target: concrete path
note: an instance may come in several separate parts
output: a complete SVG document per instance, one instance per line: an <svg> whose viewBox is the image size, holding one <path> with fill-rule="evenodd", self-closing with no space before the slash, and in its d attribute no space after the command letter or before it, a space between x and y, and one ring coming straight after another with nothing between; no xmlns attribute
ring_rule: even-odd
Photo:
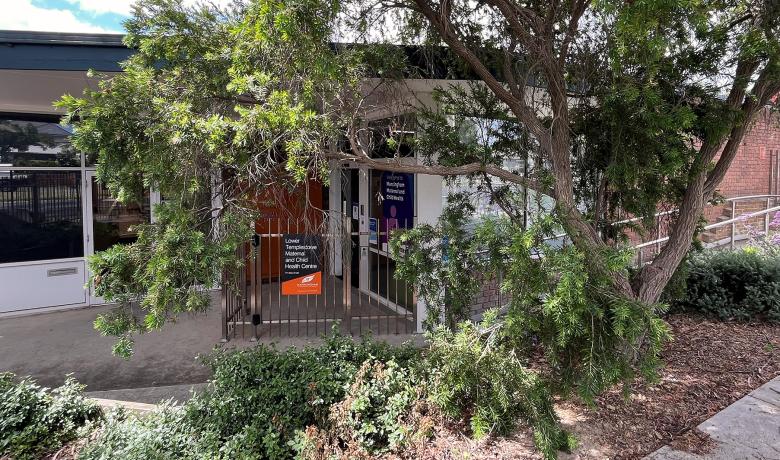
<svg viewBox="0 0 780 460"><path fill-rule="evenodd" d="M706 454L698 455L675 450L668 445L644 458L651 460L697 460L702 459L725 460L753 459L780 460L780 377L777 377L736 402L698 426L700 431L709 435L714 445Z"/></svg>
<svg viewBox="0 0 780 460"><path fill-rule="evenodd" d="M176 323L166 325L163 330L145 334L137 338L134 355L127 361L110 354L114 338L100 336L93 328L92 324L97 315L111 310L111 305L15 317L0 317L0 372L12 372L19 376L30 376L44 386L53 387L61 385L67 374L72 374L80 382L88 386L86 392L122 389L145 388L207 382L211 372L196 360L196 356L208 354L215 347L242 348L252 346L256 343L240 337L221 345L220 310L215 305L205 314L180 317ZM270 338L280 348L321 343L321 339L313 335L309 337ZM424 338L419 335L389 335L376 337L396 344L410 340L422 343Z"/></svg>
<svg viewBox="0 0 780 460"><path fill-rule="evenodd" d="M31 376L44 386L53 387L61 384L69 372L80 382L87 385L87 391L206 382L210 372L195 360L198 355L207 353L220 342L219 312L214 309L203 315L182 317L177 323L168 325L161 331L150 333L138 338L134 356L126 361L110 354L114 338L100 336L93 328L92 323L98 314L108 311L113 307L103 306L82 309L0 319L0 372L10 371L20 376Z"/></svg>

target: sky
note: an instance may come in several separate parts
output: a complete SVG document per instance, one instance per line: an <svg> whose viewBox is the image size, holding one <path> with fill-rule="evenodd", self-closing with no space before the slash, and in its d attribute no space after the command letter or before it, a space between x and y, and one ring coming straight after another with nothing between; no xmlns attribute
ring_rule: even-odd
<svg viewBox="0 0 780 460"><path fill-rule="evenodd" d="M18 30L64 32L109 33L123 33L122 21L130 16L134 0L0 0L2 11L0 15L0 30ZM182 0L188 4L194 3L198 0ZM228 3L224 0L220 0L215 3Z"/></svg>

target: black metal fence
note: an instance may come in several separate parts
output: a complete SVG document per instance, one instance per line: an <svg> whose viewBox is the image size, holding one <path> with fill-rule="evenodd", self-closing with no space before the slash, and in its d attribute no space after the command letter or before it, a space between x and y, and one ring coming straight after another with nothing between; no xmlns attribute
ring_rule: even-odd
<svg viewBox="0 0 780 460"><path fill-rule="evenodd" d="M316 336L329 332L335 324L346 334L361 335L368 332L375 334L408 334L416 331L416 298L407 285L394 278L395 262L379 241L386 240L388 229L399 227L397 223L378 220L375 231L360 233L352 219L338 212L318 219L299 219L269 218L257 221L255 238L236 250L238 258L245 261L245 269L237 273L225 273L221 294L224 341L239 335L253 339L272 337ZM290 293L289 264L294 258L286 257L286 248L291 236L298 236L317 248L308 254L310 265L316 265L316 272L295 280L313 278L312 284L297 293Z"/></svg>

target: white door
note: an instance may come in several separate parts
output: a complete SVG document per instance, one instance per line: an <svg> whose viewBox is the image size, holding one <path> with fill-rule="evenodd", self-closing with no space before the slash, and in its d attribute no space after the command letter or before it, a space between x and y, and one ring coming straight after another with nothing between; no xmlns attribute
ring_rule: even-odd
<svg viewBox="0 0 780 460"><path fill-rule="evenodd" d="M0 173L0 313L72 305L86 304L85 280L83 214L83 177L77 168L35 169L8 168Z"/></svg>

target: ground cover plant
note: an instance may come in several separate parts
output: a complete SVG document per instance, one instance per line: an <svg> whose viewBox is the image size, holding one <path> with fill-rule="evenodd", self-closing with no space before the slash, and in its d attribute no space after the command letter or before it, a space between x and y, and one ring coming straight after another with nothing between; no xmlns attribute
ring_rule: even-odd
<svg viewBox="0 0 780 460"><path fill-rule="evenodd" d="M64 385L51 391L36 384L28 379L17 380L12 374L4 373L0 375L0 457L8 456L17 460L37 459L43 454L56 450L69 441L85 435L102 418L102 412L98 406L84 397L82 393L83 387L71 378L67 379Z"/></svg>

